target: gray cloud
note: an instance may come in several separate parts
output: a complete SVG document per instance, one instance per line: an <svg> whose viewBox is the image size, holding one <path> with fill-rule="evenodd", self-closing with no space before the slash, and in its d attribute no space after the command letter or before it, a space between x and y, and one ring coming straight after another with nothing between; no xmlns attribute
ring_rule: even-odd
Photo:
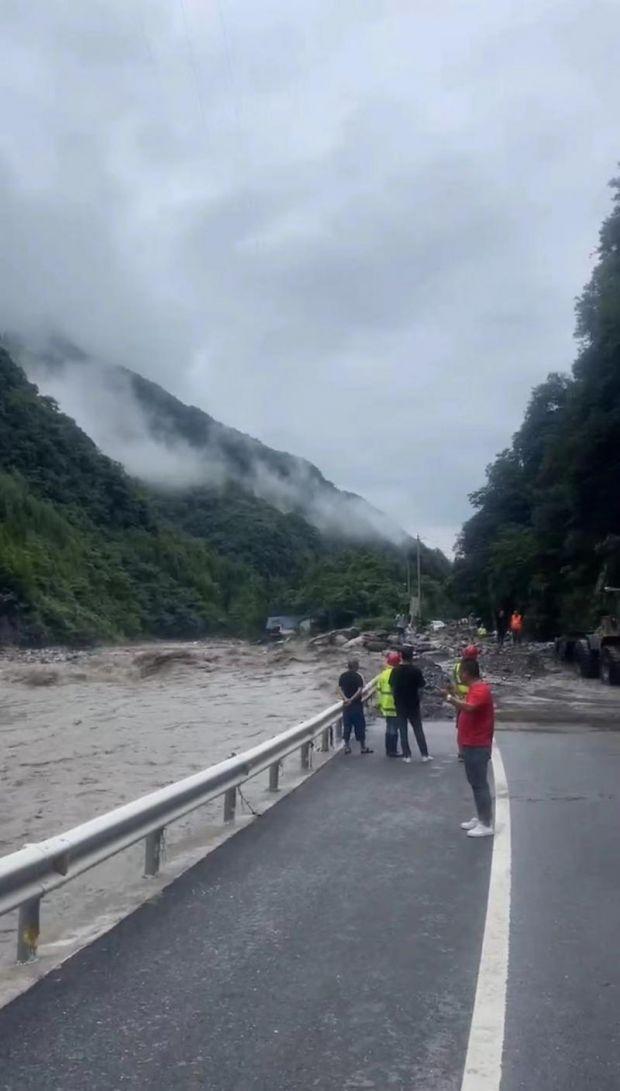
<svg viewBox="0 0 620 1091"><path fill-rule="evenodd" d="M605 184L619 154L616 113L620 76L615 54L617 7L603 0L529 0L439 0L435 3L266 0L258 6L243 0L69 4L56 0L4 1L0 15L0 325L27 336L60 329L94 355L132 367L238 428L312 460L337 484L362 494L409 529L447 547L468 510L466 495L481 482L484 466L517 426L531 385L572 359L572 301L588 274L598 226L609 205Z"/></svg>

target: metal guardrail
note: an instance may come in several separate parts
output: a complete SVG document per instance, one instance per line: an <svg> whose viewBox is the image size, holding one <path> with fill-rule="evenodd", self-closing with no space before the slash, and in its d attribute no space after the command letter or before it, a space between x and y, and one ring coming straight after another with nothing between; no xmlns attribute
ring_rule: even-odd
<svg viewBox="0 0 620 1091"><path fill-rule="evenodd" d="M40 928L40 903L45 895L141 840L145 839L144 877L152 877L160 871L164 831L166 826L216 798L224 794L224 822L231 822L235 818L237 790L242 783L269 769L269 791L278 792L281 761L297 750L301 752L301 771L310 770L310 750L315 738L322 735L322 751L328 752L332 744L332 728L336 727L336 739L342 738L342 703L338 702L316 716L249 750L117 808L52 838L28 845L18 851L0 859L0 916L19 908L17 947L17 962L28 962L36 957ZM375 678L365 687L363 700L367 703L374 690Z"/></svg>

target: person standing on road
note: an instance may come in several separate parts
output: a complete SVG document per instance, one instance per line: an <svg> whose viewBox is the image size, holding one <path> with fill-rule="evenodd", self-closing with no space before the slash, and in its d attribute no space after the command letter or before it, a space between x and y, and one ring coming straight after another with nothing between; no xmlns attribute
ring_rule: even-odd
<svg viewBox="0 0 620 1091"><path fill-rule="evenodd" d="M385 751L387 757L396 757L400 756L397 750L399 729L399 722L390 681L393 670L399 666L401 660L400 655L397 651L390 651L386 657L386 666L377 679L376 688L376 701L378 713L385 719L386 730L385 735Z"/></svg>
<svg viewBox="0 0 620 1091"><path fill-rule="evenodd" d="M510 626L513 642L515 645L520 644L522 640L523 622L523 615L516 608L512 614L510 621Z"/></svg>
<svg viewBox="0 0 620 1091"><path fill-rule="evenodd" d="M411 723L423 763L431 761L421 718L420 705L420 691L425 685L425 679L420 669L413 664L413 649L406 645L401 651L401 664L395 667L391 674L390 681L400 730L403 761L411 763L411 752L408 739L408 725Z"/></svg>
<svg viewBox="0 0 620 1091"><path fill-rule="evenodd" d="M348 669L341 674L338 682L339 690L343 703L342 721L343 725L344 753L351 753L350 739L352 731L360 745L360 754L368 754L373 752L366 745L366 727L365 716L362 698L363 694L364 682L359 670L359 661L353 658L348 661Z"/></svg>
<svg viewBox="0 0 620 1091"><path fill-rule="evenodd" d="M494 728L494 708L491 687L481 680L479 664L476 660L468 659L462 663L463 682L469 686L466 698L462 699L451 693L446 693L446 700L456 708L458 713L458 737L464 760L465 772L473 793L477 814L475 818L461 823L461 828L467 831L468 836L474 838L492 836L494 832L492 799L488 783L488 764L491 757Z"/></svg>
<svg viewBox="0 0 620 1091"><path fill-rule="evenodd" d="M452 682L452 693L463 701L466 697L470 686L464 682L462 675L462 670L463 664L467 659L477 661L479 652L476 645L471 644L464 648L462 655L454 664ZM457 709L456 716L457 741L459 761L463 761L463 756L461 748L458 742L458 722L459 714Z"/></svg>
<svg viewBox="0 0 620 1091"><path fill-rule="evenodd" d="M496 626L497 634L497 641L499 648L503 647L505 639L507 633L508 623L506 612L504 608L499 608L497 612Z"/></svg>

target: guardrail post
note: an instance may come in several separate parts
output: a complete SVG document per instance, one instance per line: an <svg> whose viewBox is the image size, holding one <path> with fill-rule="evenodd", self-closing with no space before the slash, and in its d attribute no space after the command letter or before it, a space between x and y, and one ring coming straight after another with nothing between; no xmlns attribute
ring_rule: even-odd
<svg viewBox="0 0 620 1091"><path fill-rule="evenodd" d="M330 748L330 735L331 729L328 727L323 730L321 738L322 738L321 747L321 752L328 752Z"/></svg>
<svg viewBox="0 0 620 1091"><path fill-rule="evenodd" d="M310 767L310 743L304 743L301 747L301 766L302 770L308 770Z"/></svg>
<svg viewBox="0 0 620 1091"><path fill-rule="evenodd" d="M17 947L17 963L25 963L36 959L40 927L40 898L34 898L23 904L19 909Z"/></svg>
<svg viewBox="0 0 620 1091"><path fill-rule="evenodd" d="M272 764L269 768L269 792L277 792L279 789L279 783L280 763L279 761Z"/></svg>
<svg viewBox="0 0 620 1091"><path fill-rule="evenodd" d="M153 831L145 837L145 858L144 873L145 877L152 877L158 874L160 869L162 856L164 828Z"/></svg>
<svg viewBox="0 0 620 1091"><path fill-rule="evenodd" d="M342 718L339 718L336 724L336 737L337 741L341 741L343 737L343 727Z"/></svg>
<svg viewBox="0 0 620 1091"><path fill-rule="evenodd" d="M226 790L224 797L224 822L234 822L236 809L237 787Z"/></svg>

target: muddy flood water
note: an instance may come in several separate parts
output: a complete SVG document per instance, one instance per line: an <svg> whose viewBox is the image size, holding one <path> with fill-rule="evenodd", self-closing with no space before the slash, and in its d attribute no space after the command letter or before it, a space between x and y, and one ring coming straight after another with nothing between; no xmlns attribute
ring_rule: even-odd
<svg viewBox="0 0 620 1091"><path fill-rule="evenodd" d="M27 841L39 840L165 784L206 767L281 731L330 703L336 687L324 662L301 661L296 653L278 657L278 650L215 642L208 645L141 646L77 654L76 659L46 662L0 662L2 743L0 853L11 851Z"/></svg>
<svg viewBox="0 0 620 1091"><path fill-rule="evenodd" d="M346 653L333 649L319 653L304 646L271 647L224 641L121 647L84 652L15 653L0 660L0 856L58 833L260 742L322 710L334 701L338 675L345 665ZM42 954L74 941L80 933L90 934L144 897L140 844L92 870L43 901ZM168 828L168 857L175 859L178 868L200 856L205 844L221 830L221 800ZM0 918L0 967L14 959L15 914ZM248 785L248 803L259 806L266 787L266 776ZM381 656L362 656L366 678L380 668ZM291 775L297 775L299 760L290 759Z"/></svg>

